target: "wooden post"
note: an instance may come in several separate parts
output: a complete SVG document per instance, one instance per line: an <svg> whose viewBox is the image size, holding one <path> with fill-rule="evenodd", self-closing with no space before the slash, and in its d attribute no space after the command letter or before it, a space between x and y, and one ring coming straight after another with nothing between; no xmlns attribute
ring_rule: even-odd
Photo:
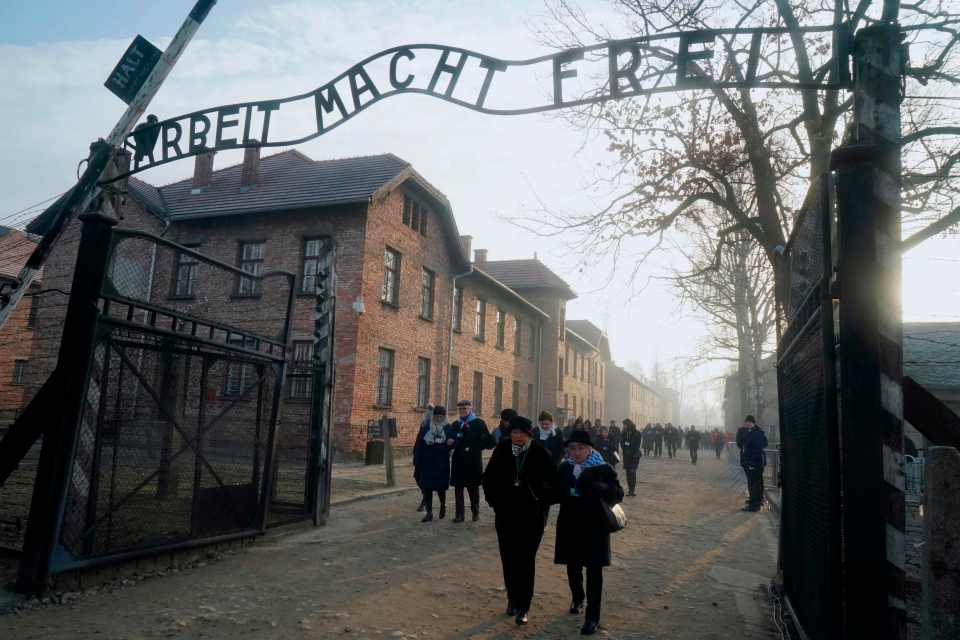
<svg viewBox="0 0 960 640"><path fill-rule="evenodd" d="M857 143L834 153L838 172L838 218L839 244L841 428L843 479L844 598L843 637L900 640L905 637L905 506L903 460L902 327L900 292L900 102L904 53L898 26L882 22L859 31L855 41L854 129Z"/></svg>
<svg viewBox="0 0 960 640"><path fill-rule="evenodd" d="M387 416L383 415L381 419L381 432L383 436L384 448L384 461L386 473L386 485L389 487L395 487L396 483L394 461L394 455L392 443L391 432L388 422Z"/></svg>

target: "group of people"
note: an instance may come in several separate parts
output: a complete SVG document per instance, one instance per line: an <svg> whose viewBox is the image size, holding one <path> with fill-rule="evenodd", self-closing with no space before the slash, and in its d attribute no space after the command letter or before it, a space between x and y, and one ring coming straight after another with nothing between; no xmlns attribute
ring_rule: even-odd
<svg viewBox="0 0 960 640"><path fill-rule="evenodd" d="M520 625L527 624L533 598L536 556L552 506L558 503L554 563L565 565L571 594L570 614L586 614L581 631L584 635L594 634L599 628L604 567L611 563L611 510L625 498L615 470L605 459L589 431L579 428L560 431L549 412L540 413L537 425L510 408L502 411L499 425L491 433L484 421L473 413L470 400L458 402L458 419L448 423L444 406L434 407L421 426L414 450L414 474L422 493L423 522L433 521L433 494L439 496L439 517L444 519L446 491L452 484L456 501L454 522L465 521L465 492L469 497L473 521L479 520L479 487L483 487L484 499L495 512L495 524L508 603L505 611ZM485 470L482 457L483 449L494 449Z"/></svg>

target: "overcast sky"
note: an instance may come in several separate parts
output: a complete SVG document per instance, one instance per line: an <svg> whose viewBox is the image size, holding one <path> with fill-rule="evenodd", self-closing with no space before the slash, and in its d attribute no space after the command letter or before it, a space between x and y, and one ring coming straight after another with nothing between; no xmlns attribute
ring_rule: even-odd
<svg viewBox="0 0 960 640"><path fill-rule="evenodd" d="M601 140L585 136L555 115L497 117L479 114L424 96L406 95L382 102L343 126L298 148L316 159L392 152L408 161L451 200L461 232L474 235L474 248L488 248L491 259L531 257L535 254L570 283L581 296L571 303L567 317L589 319L609 332L617 362L640 362L648 371L657 358L667 368L696 352L704 330L699 320L677 304L667 286L656 278L667 274L675 259L668 253L654 255L637 275L644 292L628 300L623 275L606 287L607 269L585 268L560 240L544 241L509 224L509 218L533 213L542 204L554 209L585 210L601 202L590 188L599 166L612 160ZM456 45L504 58L521 58L547 53L530 28L541 21L542 3L517 0L391 2L387 0L271 2L267 0L220 0L150 108L160 119L219 104L292 95L312 90L364 57L393 45L426 42ZM85 156L89 142L106 134L123 111L125 105L102 86L111 69L137 32L163 48L193 4L193 0L3 0L0 4L0 121L5 122L0 160L0 224L10 214L65 190L76 180L76 164ZM913 251L904 262L904 315L909 320L956 320L960 314L960 271L955 238L938 239ZM139 177L159 185L190 175L193 161L187 160L145 172ZM721 373L719 364L693 373L687 380L687 388ZM592 16L602 18L611 11L605 3L597 2ZM234 164L237 154L219 153L218 165ZM550 86L530 87L532 94L545 94Z"/></svg>

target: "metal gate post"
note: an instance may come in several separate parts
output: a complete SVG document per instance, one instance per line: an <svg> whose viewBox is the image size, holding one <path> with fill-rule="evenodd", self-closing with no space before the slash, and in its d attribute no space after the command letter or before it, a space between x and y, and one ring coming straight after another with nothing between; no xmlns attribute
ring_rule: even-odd
<svg viewBox="0 0 960 640"><path fill-rule="evenodd" d="M22 592L42 592L46 587L50 573L52 557L58 541L71 477L79 423L84 408L91 363L96 346L95 335L99 311L97 303L109 260L112 229L118 222L113 218L98 211L82 214L79 219L83 222L57 366L59 389L53 391L58 407L44 436L32 498L22 558L19 567L16 588Z"/></svg>
<svg viewBox="0 0 960 640"><path fill-rule="evenodd" d="M335 374L335 317L336 301L335 246L332 238L326 238L321 246L325 256L318 267L314 331L312 406L310 428L310 453L308 462L307 487L308 498L307 503L315 526L325 524L329 512L332 471L331 437Z"/></svg>
<svg viewBox="0 0 960 640"><path fill-rule="evenodd" d="M901 81L904 58L901 34L896 24L882 23L858 31L855 46L855 145L834 152L839 182L838 236L839 246L841 401L840 417L843 463L844 637L899 640L905 637L905 586L903 437L902 410L902 323L900 292L900 121Z"/></svg>

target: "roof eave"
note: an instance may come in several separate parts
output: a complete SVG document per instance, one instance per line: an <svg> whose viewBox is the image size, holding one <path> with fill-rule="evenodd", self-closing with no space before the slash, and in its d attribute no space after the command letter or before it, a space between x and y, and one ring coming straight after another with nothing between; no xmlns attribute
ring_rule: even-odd
<svg viewBox="0 0 960 640"><path fill-rule="evenodd" d="M489 283L502 290L512 297L514 300L518 301L543 318L549 320L551 316L529 301L522 296L516 291L484 271L478 269L475 265L471 265L470 274L477 274Z"/></svg>

